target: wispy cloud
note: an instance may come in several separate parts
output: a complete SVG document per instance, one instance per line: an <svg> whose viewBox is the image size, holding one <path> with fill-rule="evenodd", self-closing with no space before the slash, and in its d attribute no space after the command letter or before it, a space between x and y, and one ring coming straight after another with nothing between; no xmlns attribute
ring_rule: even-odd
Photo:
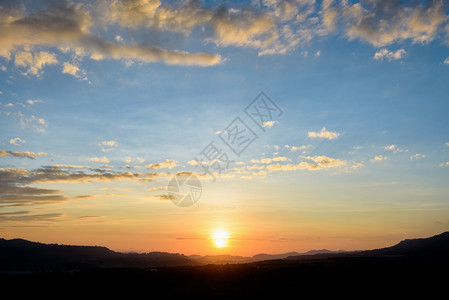
<svg viewBox="0 0 449 300"><path fill-rule="evenodd" d="M426 158L426 155L424 154L417 153L415 154L410 156L410 160L416 160L424 158Z"/></svg>
<svg viewBox="0 0 449 300"><path fill-rule="evenodd" d="M17 114L19 117L21 126L24 130L26 128L30 128L33 130L37 132L45 132L45 131L48 126L48 124L46 120L42 118L37 117L34 115L28 116L19 111Z"/></svg>

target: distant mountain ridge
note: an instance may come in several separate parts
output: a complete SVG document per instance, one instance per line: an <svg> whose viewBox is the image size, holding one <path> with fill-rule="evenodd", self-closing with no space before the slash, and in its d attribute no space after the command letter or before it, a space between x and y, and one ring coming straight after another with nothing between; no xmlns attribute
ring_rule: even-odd
<svg viewBox="0 0 449 300"><path fill-rule="evenodd" d="M196 255L186 256L182 254L160 252L140 253L122 253L113 251L105 247L97 246L78 246L38 243L20 239L14 239L8 240L0 239L0 272L60 270L75 270L87 268L149 268L179 266L195 266L209 264L240 264L274 260L292 261L334 258L393 257L409 257L423 259L449 259L449 231L427 238L404 240L391 247L371 250L347 252L342 250L332 251L324 249L308 251L304 253L292 252L281 254L259 254L249 257L226 255L208 255L204 256Z"/></svg>
<svg viewBox="0 0 449 300"><path fill-rule="evenodd" d="M347 252L343 250L333 251L325 249L319 250L312 250L302 253L294 252L290 252L278 254L268 254L262 253L254 255L250 257L229 255L207 255L203 256L199 255L191 255L187 257L192 258L201 263L206 264L233 264L255 262L267 260L285 259L289 257L296 256L303 256L319 254L331 254L343 253Z"/></svg>

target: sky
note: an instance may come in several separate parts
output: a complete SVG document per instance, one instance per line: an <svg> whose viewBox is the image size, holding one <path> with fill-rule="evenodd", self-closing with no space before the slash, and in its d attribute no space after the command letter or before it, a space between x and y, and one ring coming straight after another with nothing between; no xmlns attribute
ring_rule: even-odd
<svg viewBox="0 0 449 300"><path fill-rule="evenodd" d="M390 246L406 238L426 237L449 230L449 1L317 1L313 0L211 1L98 0L94 1L0 1L0 238L19 238L48 243L105 246L118 251L163 251L190 254L222 254L247 255L318 249L359 250Z"/></svg>

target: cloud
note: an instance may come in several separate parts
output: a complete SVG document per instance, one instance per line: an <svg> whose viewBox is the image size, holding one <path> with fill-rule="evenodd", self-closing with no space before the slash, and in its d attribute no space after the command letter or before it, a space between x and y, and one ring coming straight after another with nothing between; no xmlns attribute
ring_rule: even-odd
<svg viewBox="0 0 449 300"><path fill-rule="evenodd" d="M271 128L275 125L279 124L279 122L277 121L266 121L265 123L264 121L262 127L267 128Z"/></svg>
<svg viewBox="0 0 449 300"><path fill-rule="evenodd" d="M321 55L321 51L316 51L314 56L317 57L319 57Z"/></svg>
<svg viewBox="0 0 449 300"><path fill-rule="evenodd" d="M343 16L346 24L345 29L346 34L349 39L361 39L366 41L376 47L380 47L388 45L398 41L410 40L414 43L427 43L433 40L437 35L443 24L448 20L445 12L447 8L447 1L435 0L426 1L424 5L419 1L403 1L395 0L391 1L379 0L375 1L363 1L349 5L345 2L343 6Z"/></svg>
<svg viewBox="0 0 449 300"><path fill-rule="evenodd" d="M35 100L31 99L29 99L24 102L29 106L30 106L34 105L38 103L42 103L42 101L41 100L33 99Z"/></svg>
<svg viewBox="0 0 449 300"><path fill-rule="evenodd" d="M385 160L389 159L388 158L382 155L378 155L378 156L373 157L375 158L370 159L371 162L379 162Z"/></svg>
<svg viewBox="0 0 449 300"><path fill-rule="evenodd" d="M101 146L102 152L108 152L113 150L117 148L118 147L118 143L116 141L112 140L108 141L103 141L99 144L100 148ZM131 161L130 159L129 163Z"/></svg>
<svg viewBox="0 0 449 300"><path fill-rule="evenodd" d="M290 149L290 151L294 152L299 150L303 150L303 152L305 152L304 150L306 150L313 146L311 145L303 145L298 147L294 146L287 145L283 146L288 149Z"/></svg>
<svg viewBox="0 0 449 300"><path fill-rule="evenodd" d="M403 49L400 49L394 52L388 50L384 48L385 49L381 49L375 53L374 58L374 59L378 60L382 60L386 59L389 61L394 60L398 60L404 57L407 52Z"/></svg>
<svg viewBox="0 0 449 300"><path fill-rule="evenodd" d="M160 186L158 187L153 187L148 189L148 191L158 191L163 190L167 190L170 188L167 186Z"/></svg>
<svg viewBox="0 0 449 300"><path fill-rule="evenodd" d="M388 145L383 148L386 150L393 151L394 153L403 152L408 152L408 150L406 149L402 149L398 148L398 146L393 144L392 145Z"/></svg>
<svg viewBox="0 0 449 300"><path fill-rule="evenodd" d="M326 138L331 140L336 139L337 139L340 134L341 133L335 132L327 131L325 127L323 127L320 132L308 132L308 136L311 138Z"/></svg>
<svg viewBox="0 0 449 300"><path fill-rule="evenodd" d="M259 163L270 164L272 162L286 161L289 159L286 157L275 157L271 158L264 158L260 160L260 161L256 159L252 159L251 162L255 163Z"/></svg>
<svg viewBox="0 0 449 300"><path fill-rule="evenodd" d="M77 50L78 54L88 55L96 59L110 58L117 59L130 59L145 62L161 62L171 65L189 65L208 66L218 64L222 61L220 55L216 55L205 52L195 53L189 53L185 51L164 49L156 46L142 45L137 44L129 45L123 43L109 41L100 36L90 33L94 26L100 27L105 24L95 24L94 21L98 21L90 10L93 7L86 4L73 4L67 1L51 2L43 9L37 11L4 7L0 16L0 54L8 59L14 54L16 65L27 67L29 74L38 75L40 70L44 65L57 63L57 58L50 52L38 52L34 53L22 51L17 53L16 49L26 47L30 48L39 46L56 47L63 47ZM137 1L114 1L114 3L140 3ZM186 25L181 22L180 27ZM112 7L113 2L108 4ZM136 18L133 15L130 19ZM139 1L143 3L148 1Z"/></svg>
<svg viewBox="0 0 449 300"><path fill-rule="evenodd" d="M21 126L24 130L26 128L30 128L33 130L37 132L45 132L46 128L48 127L48 123L45 119L34 116L35 115L28 116L19 111L17 114L19 117Z"/></svg>
<svg viewBox="0 0 449 300"><path fill-rule="evenodd" d="M20 139L22 138L17 137L16 138L10 139L9 143L12 145L19 146L21 144L23 144L27 141Z"/></svg>
<svg viewBox="0 0 449 300"><path fill-rule="evenodd" d="M446 142L445 145L449 147L449 142Z"/></svg>
<svg viewBox="0 0 449 300"><path fill-rule="evenodd" d="M442 164L441 162L439 166L442 167L449 167L449 162L443 162Z"/></svg>
<svg viewBox="0 0 449 300"><path fill-rule="evenodd" d="M312 161L313 162L301 162L297 164L278 164L280 163L269 165L265 168L270 171L287 171L306 170L310 170L312 171L333 168L337 168L341 167L346 166L347 162L343 160L331 158L326 156L306 156L305 159Z"/></svg>
<svg viewBox="0 0 449 300"><path fill-rule="evenodd" d="M444 61L443 63L447 65L449 65L449 57L447 57Z"/></svg>
<svg viewBox="0 0 449 300"><path fill-rule="evenodd" d="M157 198L159 200L163 200L165 201L170 200L170 201L178 199L176 195L159 194L161 195L146 195L146 197L153 198Z"/></svg>
<svg viewBox="0 0 449 300"><path fill-rule="evenodd" d="M101 158L95 157L91 158L88 160L94 162L108 163L111 161L105 157Z"/></svg>
<svg viewBox="0 0 449 300"><path fill-rule="evenodd" d="M48 1L38 9L25 5L22 0L13 5L2 4L0 16L0 55L8 59L14 58L18 66L26 68L26 74L40 75L44 66L57 63L57 55L47 51L35 51L42 48L56 48L65 53L72 50L81 61L85 56L94 59L115 59L131 63L135 61L147 63L159 62L171 65L198 66L215 66L226 60L219 55L203 51L192 53L167 47L162 41L168 40L197 39L197 45L203 46L210 42L219 47L234 47L255 49L259 55L286 54L318 37L328 36L335 33L346 36L349 40L360 39L376 47L382 47L408 39L415 43L428 43L444 33L447 22L447 1L438 0L420 1L381 0L365 1L300 0L254 1L234 8L228 3L192 1L129 0L98 0L90 2ZM62 71L84 80L85 73L77 62L64 62ZM154 45L139 36L143 30L158 38ZM127 43L122 32L129 32L133 37L132 41Z"/></svg>
<svg viewBox="0 0 449 300"><path fill-rule="evenodd" d="M15 58L14 65L27 68L27 71L23 74L27 75L29 74L39 76L41 70L44 66L49 65L56 64L57 60L55 54L47 52L34 52L36 53L22 51L15 54Z"/></svg>
<svg viewBox="0 0 449 300"><path fill-rule="evenodd" d="M40 222L45 221L43 222L53 221L63 216L61 213L56 213L36 214L32 214L31 215L29 211L14 211L16 212L0 213L0 222L25 222L36 221Z"/></svg>
<svg viewBox="0 0 449 300"><path fill-rule="evenodd" d="M26 158L35 159L36 156L44 156L48 154L44 152L32 153L34 152L17 152L2 150L0 150L0 157L9 156L17 157L22 158Z"/></svg>
<svg viewBox="0 0 449 300"><path fill-rule="evenodd" d="M162 169L166 168L169 169L173 168L177 166L177 162L173 160L166 159L164 162L154 164L150 164L145 167L148 169Z"/></svg>
<svg viewBox="0 0 449 300"><path fill-rule="evenodd" d="M63 62L63 68L62 73L67 74L69 74L79 79L87 80L86 73L85 71L81 69L75 64L74 64L67 62Z"/></svg>
<svg viewBox="0 0 449 300"><path fill-rule="evenodd" d="M410 155L410 160L417 160L422 158L426 158L426 155L424 154L417 153L415 154L411 156Z"/></svg>

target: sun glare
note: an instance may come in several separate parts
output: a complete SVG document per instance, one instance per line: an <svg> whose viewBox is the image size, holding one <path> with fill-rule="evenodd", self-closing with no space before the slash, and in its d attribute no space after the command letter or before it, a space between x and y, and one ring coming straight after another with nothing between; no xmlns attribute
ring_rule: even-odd
<svg viewBox="0 0 449 300"><path fill-rule="evenodd" d="M229 238L229 234L227 232L220 230L216 230L218 231L213 232L212 238L215 245L215 246L219 248L226 247L228 238Z"/></svg>

